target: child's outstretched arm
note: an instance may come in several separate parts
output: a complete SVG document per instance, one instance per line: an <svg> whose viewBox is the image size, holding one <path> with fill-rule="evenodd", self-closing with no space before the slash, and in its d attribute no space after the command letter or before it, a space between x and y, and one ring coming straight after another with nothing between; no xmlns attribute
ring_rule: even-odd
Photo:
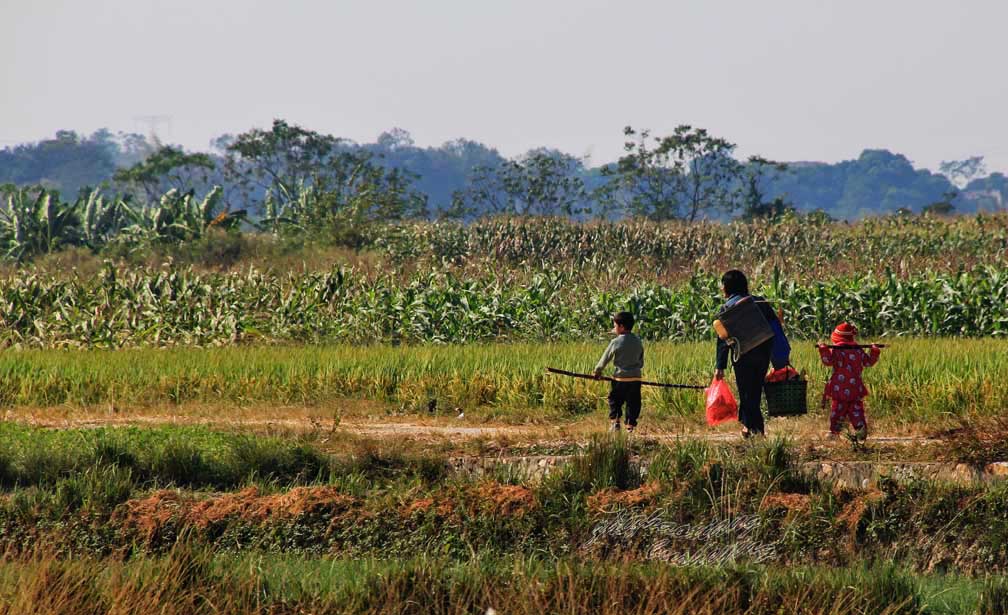
<svg viewBox="0 0 1008 615"><path fill-rule="evenodd" d="M874 365L878 362L880 355L881 350L878 346L873 344L868 352L862 351L864 354L864 364L869 367Z"/></svg>
<svg viewBox="0 0 1008 615"><path fill-rule="evenodd" d="M594 374L596 377L601 376L602 373L607 364L611 361L614 355L616 342L614 339L606 348L594 369Z"/></svg>
<svg viewBox="0 0 1008 615"><path fill-rule="evenodd" d="M827 366L833 366L833 361L832 350L824 344L819 344L818 347L822 363Z"/></svg>

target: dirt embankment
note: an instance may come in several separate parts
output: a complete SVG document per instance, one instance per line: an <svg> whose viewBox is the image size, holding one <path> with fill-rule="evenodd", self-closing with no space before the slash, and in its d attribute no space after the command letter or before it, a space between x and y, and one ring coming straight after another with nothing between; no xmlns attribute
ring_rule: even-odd
<svg viewBox="0 0 1008 615"><path fill-rule="evenodd" d="M365 500L344 493L332 486L298 487L282 493L264 494L255 486L236 492L204 497L172 490L159 490L145 497L129 500L118 507L112 515L112 522L143 542L152 542L170 525L204 530L212 526L237 522L253 525L310 517L328 520L331 525L347 520L348 516L370 515ZM471 514L487 514L500 517L519 517L537 509L538 503L532 490L525 486L500 484L492 481L483 481L454 494L440 493L408 500L394 510L384 511L406 519L414 516L431 514L443 518L456 517L463 508Z"/></svg>

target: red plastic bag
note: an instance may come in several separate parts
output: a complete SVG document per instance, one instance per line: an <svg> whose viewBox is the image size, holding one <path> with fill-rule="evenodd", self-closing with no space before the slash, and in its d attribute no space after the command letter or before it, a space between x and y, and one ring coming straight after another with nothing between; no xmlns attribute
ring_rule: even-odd
<svg viewBox="0 0 1008 615"><path fill-rule="evenodd" d="M714 426L727 421L737 419L738 409L737 403L725 379L720 380L714 379L706 390L706 418L708 425Z"/></svg>
<svg viewBox="0 0 1008 615"><path fill-rule="evenodd" d="M769 383L774 383L792 379L797 379L799 376L798 372L793 368L789 366L774 370L768 375L766 376L765 381Z"/></svg>

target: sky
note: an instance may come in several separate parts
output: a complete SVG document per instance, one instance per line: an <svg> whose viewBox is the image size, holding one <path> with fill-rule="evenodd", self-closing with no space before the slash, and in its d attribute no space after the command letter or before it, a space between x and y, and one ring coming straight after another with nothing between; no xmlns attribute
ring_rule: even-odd
<svg viewBox="0 0 1008 615"><path fill-rule="evenodd" d="M853 159L865 148L886 148L906 155L916 166L935 169L940 161L983 154L990 169L1008 172L1008 71L1005 67L1008 2L997 0L698 0L694 1L590 0L284 0L0 0L0 147L51 137L57 130L149 132L152 116L161 139L204 151L215 136L269 126L274 118L366 143L394 126L409 130L418 145L433 146L461 137L483 142L512 157L538 146L557 148L601 164L621 155L624 125L664 134L681 124L700 126L737 144L739 155L760 154L780 161Z"/></svg>

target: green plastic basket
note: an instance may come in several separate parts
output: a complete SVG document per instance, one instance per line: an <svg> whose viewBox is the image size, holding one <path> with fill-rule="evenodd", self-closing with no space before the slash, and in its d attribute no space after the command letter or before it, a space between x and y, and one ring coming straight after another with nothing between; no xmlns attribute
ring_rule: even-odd
<svg viewBox="0 0 1008 615"><path fill-rule="evenodd" d="M773 417L803 415L808 413L807 393L808 381L800 378L796 378L777 382L764 382L764 393L767 404L767 415Z"/></svg>

